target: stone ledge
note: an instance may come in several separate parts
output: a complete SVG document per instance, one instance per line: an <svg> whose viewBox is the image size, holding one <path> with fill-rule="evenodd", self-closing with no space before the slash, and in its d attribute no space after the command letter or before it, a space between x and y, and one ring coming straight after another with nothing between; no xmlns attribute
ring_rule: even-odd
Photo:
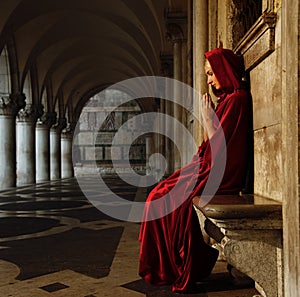
<svg viewBox="0 0 300 297"><path fill-rule="evenodd" d="M276 201L256 195L217 195L212 198L208 204L201 206L201 197L194 197L193 203L197 210L205 216L204 228L208 235L215 239L219 243L227 262L240 271L253 279L260 294L265 297L276 297L281 296L283 290L282 283L282 212L282 205Z"/></svg>
<svg viewBox="0 0 300 297"><path fill-rule="evenodd" d="M209 203L202 207L200 203L201 198L197 196L193 199L193 204L204 213L205 216L214 219L243 219L247 218L264 219L269 219L282 220L282 205L278 202L274 200L256 195L248 195L217 195L212 198Z"/></svg>

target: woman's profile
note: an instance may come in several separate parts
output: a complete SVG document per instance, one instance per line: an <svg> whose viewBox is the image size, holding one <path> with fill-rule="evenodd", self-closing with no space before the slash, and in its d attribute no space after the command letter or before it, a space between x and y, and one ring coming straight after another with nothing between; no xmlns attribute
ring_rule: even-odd
<svg viewBox="0 0 300 297"><path fill-rule="evenodd" d="M196 196L201 196L210 174L212 167L216 166L216 162L212 162L211 143L217 146L221 130L226 144L226 165L220 185L214 190L218 194L235 194L240 192L244 186L247 168L247 155L249 144L249 136L251 113L251 97L247 86L243 79L245 72L242 57L227 49L217 48L206 53L205 73L207 77L207 82L211 87L212 91L218 99L215 107L209 94L204 94L202 98L201 111L206 137L199 147L198 151L189 164L178 170L157 185L148 195L147 202L153 201L167 195L170 202L180 199L184 202L173 211L167 215L155 220L146 220L152 210L146 206L144 212L144 221L141 226L139 238L140 244L140 261L139 274L146 281L155 285L172 285L172 292L186 292L192 290L195 284L210 274L218 257L218 250L205 243L199 224L198 218L192 204L192 199ZM176 191L171 191L176 183ZM191 181L193 181L193 186L191 189Z"/></svg>

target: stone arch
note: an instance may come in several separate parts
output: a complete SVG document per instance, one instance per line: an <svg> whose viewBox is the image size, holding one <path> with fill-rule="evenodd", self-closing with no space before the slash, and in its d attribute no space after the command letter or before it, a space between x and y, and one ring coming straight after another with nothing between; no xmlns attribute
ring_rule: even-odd
<svg viewBox="0 0 300 297"><path fill-rule="evenodd" d="M11 90L10 73L10 67L8 57L7 47L5 46L2 51L0 57L0 94L2 95L6 95L10 94Z"/></svg>
<svg viewBox="0 0 300 297"><path fill-rule="evenodd" d="M19 70L18 61L18 57L16 47L15 40L11 37L7 43L7 52L10 69L11 90L12 95L13 94L17 94L21 93L20 77Z"/></svg>
<svg viewBox="0 0 300 297"><path fill-rule="evenodd" d="M44 113L48 112L49 110L48 106L47 93L46 87L44 87L41 94L40 103L43 107Z"/></svg>
<svg viewBox="0 0 300 297"><path fill-rule="evenodd" d="M27 105L32 105L33 98L32 94L32 90L31 81L32 83L30 71L28 71L24 81L23 92L25 95L26 106Z"/></svg>

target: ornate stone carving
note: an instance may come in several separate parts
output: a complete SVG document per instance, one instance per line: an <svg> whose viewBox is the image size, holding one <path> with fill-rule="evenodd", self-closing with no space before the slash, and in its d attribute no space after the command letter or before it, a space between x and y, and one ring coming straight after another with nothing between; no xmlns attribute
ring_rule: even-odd
<svg viewBox="0 0 300 297"><path fill-rule="evenodd" d="M252 27L240 41L234 50L239 52L243 55L244 59L245 65L246 70L250 70L258 64L264 59L271 53L275 50L275 36L276 14L271 12L272 13L265 13L261 15Z"/></svg>
<svg viewBox="0 0 300 297"><path fill-rule="evenodd" d="M65 125L67 126L62 130L62 135L64 138L68 138L73 137L73 135L76 125L77 124L73 122L69 122Z"/></svg>
<svg viewBox="0 0 300 297"><path fill-rule="evenodd" d="M56 132L61 133L63 130L64 129L67 127L67 122L66 118L58 118L56 122L51 128L51 130L55 130Z"/></svg>
<svg viewBox="0 0 300 297"><path fill-rule="evenodd" d="M231 11L232 32L234 32L233 37L232 35L233 41L233 46L234 48L237 44L251 27L257 20L261 16L262 12L262 0L256 1L258 0L232 0Z"/></svg>
<svg viewBox="0 0 300 297"><path fill-rule="evenodd" d="M17 118L18 122L30 122L34 123L43 113L43 111L41 107L36 105L26 104L26 106L19 111L17 115Z"/></svg>
<svg viewBox="0 0 300 297"><path fill-rule="evenodd" d="M276 293L278 292L282 293L280 269L282 260L282 247L280 243L276 242L278 237L280 239L280 232L272 230L261 230L255 238L251 236L253 232L250 230L248 234L250 239L245 237L238 240L230 239L224 247L224 252L227 262L239 270L252 278L258 283L260 293L272 297L280 296ZM274 240L276 244L272 244Z"/></svg>
<svg viewBox="0 0 300 297"><path fill-rule="evenodd" d="M45 113L44 113L39 117L37 121L37 125L44 126L48 127L46 128L52 128L50 127L56 123L56 119L57 115L56 112L47 112Z"/></svg>
<svg viewBox="0 0 300 297"><path fill-rule="evenodd" d="M24 107L25 107L25 95L22 93L16 93L12 94L0 94L0 115L11 115L15 116L20 109Z"/></svg>

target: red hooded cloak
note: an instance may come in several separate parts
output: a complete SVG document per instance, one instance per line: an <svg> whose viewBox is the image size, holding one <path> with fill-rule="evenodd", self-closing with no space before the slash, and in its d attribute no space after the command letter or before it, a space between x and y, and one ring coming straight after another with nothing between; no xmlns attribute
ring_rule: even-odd
<svg viewBox="0 0 300 297"><path fill-rule="evenodd" d="M141 225L139 240L141 244L140 251L140 261L139 274L146 281L152 284L159 285L172 284L172 291L184 292L189 290L194 284L210 274L218 257L218 251L205 243L201 231L198 218L192 204L193 197L201 195L208 179L212 167L225 156L222 148L220 139L225 136L227 152L225 171L221 183L217 190L217 194L235 194L242 190L244 185L247 167L247 151L251 111L251 97L242 79L244 68L242 57L236 55L230 50L218 48L204 54L206 58L210 63L213 71L221 86L220 90L212 89L218 98L216 112L219 121L217 129L211 139L204 141L199 148L197 153L189 164L174 173L155 187L148 196L147 202L153 201L167 195L169 205L175 200L179 200L183 203L169 214L154 220L146 220L155 212L164 210L153 210L147 203L144 211L145 220ZM216 160L212 160L211 149L212 145L216 148L217 154ZM176 191L170 191L176 184Z"/></svg>

